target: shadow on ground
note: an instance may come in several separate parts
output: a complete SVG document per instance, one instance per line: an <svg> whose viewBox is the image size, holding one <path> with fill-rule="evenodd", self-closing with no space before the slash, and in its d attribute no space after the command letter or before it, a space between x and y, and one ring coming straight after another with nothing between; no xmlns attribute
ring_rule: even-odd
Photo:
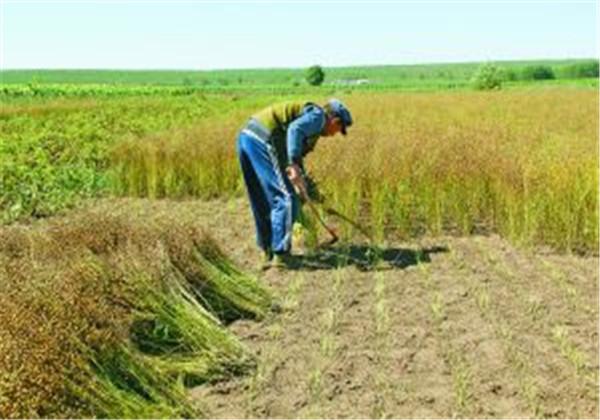
<svg viewBox="0 0 600 420"><path fill-rule="evenodd" d="M309 254L296 256L288 269L295 270L326 270L352 266L362 271L372 271L401 269L420 263L427 263L431 261L430 254L448 252L448 246L436 246L416 249L400 248L381 248L364 245L341 245L319 250Z"/></svg>

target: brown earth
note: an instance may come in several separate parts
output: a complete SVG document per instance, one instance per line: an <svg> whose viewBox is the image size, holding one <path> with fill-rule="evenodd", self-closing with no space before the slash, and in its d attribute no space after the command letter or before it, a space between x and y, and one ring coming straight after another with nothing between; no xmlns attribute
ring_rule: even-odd
<svg viewBox="0 0 600 420"><path fill-rule="evenodd" d="M420 238L408 243L390 241L383 249L382 262L376 267L368 265L368 247L360 240L301 258L301 266L284 272L272 270L262 274L256 270L258 255L255 247L253 225L246 200L187 202L128 200L119 201L143 217L145 212L170 209L209 228L225 250L243 267L258 274L278 297L284 310L262 322L238 321L229 326L258 359L257 368L252 374L226 382L205 385L190 389L189 398L212 418L373 418L377 417L424 418L472 417L483 418L598 418L598 256L584 257L518 249L496 236Z"/></svg>

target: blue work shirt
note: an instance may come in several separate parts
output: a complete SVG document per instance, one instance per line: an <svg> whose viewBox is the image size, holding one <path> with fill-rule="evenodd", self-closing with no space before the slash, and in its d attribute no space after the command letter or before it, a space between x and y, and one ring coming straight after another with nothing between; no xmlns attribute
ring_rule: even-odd
<svg viewBox="0 0 600 420"><path fill-rule="evenodd" d="M286 140L288 164L296 163L302 167L302 160L305 155L314 149L318 139L321 134L326 122L326 115L324 110L320 107L314 104L309 104L304 107L300 116L291 122L287 130Z"/></svg>

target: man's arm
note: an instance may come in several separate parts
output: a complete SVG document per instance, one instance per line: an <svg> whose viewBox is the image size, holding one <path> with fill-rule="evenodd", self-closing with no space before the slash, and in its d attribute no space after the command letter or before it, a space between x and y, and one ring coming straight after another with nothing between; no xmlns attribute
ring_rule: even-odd
<svg viewBox="0 0 600 420"><path fill-rule="evenodd" d="M305 139L320 134L324 126L326 117L324 111L320 108L312 105L305 113L291 123L288 128L286 141L288 158L288 165L286 172L290 181L303 201L308 200L308 195L306 186L302 176L303 172L303 149Z"/></svg>
<svg viewBox="0 0 600 420"><path fill-rule="evenodd" d="M288 177L300 199L304 202L308 200L309 198L306 184L302 176L302 172L298 164L291 164L286 168L286 172Z"/></svg>
<svg viewBox="0 0 600 420"><path fill-rule="evenodd" d="M322 132L326 119L325 112L320 108L316 106L309 106L303 114L291 123L288 128L286 142L288 158L288 165L295 164L302 166L302 161L304 142L307 138L318 135Z"/></svg>

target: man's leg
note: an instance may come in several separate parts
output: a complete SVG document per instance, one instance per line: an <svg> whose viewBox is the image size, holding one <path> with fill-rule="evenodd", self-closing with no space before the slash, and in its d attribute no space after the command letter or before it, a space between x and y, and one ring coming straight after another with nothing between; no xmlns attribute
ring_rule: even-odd
<svg viewBox="0 0 600 420"><path fill-rule="evenodd" d="M270 214L271 212L267 198L263 190L256 171L254 167L253 157L257 154L253 149L255 140L241 133L238 142L238 153L239 159L255 222L257 245L267 254L271 254L271 240L272 236Z"/></svg>
<svg viewBox="0 0 600 420"><path fill-rule="evenodd" d="M271 212L266 217L270 217L271 235L271 248L274 253L279 254L288 253L291 248L291 242L293 210L293 200L292 195L286 185L285 179L281 173L275 153L271 147L265 143L251 137L242 135L241 137L250 161L267 200Z"/></svg>
<svg viewBox="0 0 600 420"><path fill-rule="evenodd" d="M294 195L291 188L288 188L289 181L286 175L282 174L273 148L268 147L267 150L271 163L264 177L261 177L264 187L270 192L266 195L271 198L271 202L272 247L274 254L288 254L291 250L294 215Z"/></svg>

